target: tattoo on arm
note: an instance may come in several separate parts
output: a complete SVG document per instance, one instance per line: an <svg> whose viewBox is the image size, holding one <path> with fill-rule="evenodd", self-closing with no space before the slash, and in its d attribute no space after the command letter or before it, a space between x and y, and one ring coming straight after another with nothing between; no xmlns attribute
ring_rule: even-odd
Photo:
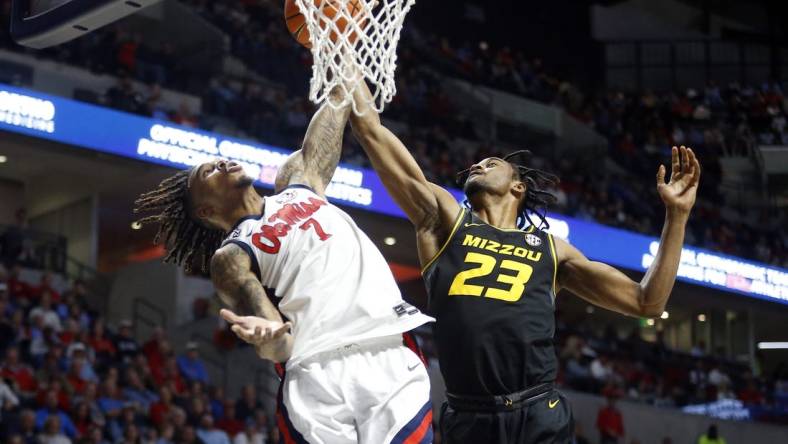
<svg viewBox="0 0 788 444"><path fill-rule="evenodd" d="M322 186L327 186L333 176L341 156L343 135L350 111L349 104L338 111L325 103L313 118L307 131L302 149L304 163L305 175L313 175L322 182Z"/></svg>
<svg viewBox="0 0 788 444"><path fill-rule="evenodd" d="M241 315L252 315L271 320L281 320L279 313L268 298L262 285L250 268L250 259L243 249L231 244L223 248L213 256L211 263L211 277L220 297L224 303L232 307Z"/></svg>

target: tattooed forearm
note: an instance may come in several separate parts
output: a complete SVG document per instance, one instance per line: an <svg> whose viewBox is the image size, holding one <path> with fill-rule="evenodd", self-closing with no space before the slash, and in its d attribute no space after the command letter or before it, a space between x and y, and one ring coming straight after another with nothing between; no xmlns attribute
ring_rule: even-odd
<svg viewBox="0 0 788 444"><path fill-rule="evenodd" d="M341 156L343 135L349 117L350 109L349 103L338 111L325 103L314 116L307 131L302 149L305 171L305 175L314 175L321 181L323 186L327 186L333 176Z"/></svg>

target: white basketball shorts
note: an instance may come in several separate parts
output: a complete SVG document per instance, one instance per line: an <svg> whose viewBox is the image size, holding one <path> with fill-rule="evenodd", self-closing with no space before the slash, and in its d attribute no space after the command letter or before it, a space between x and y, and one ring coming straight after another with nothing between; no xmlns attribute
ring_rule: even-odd
<svg viewBox="0 0 788 444"><path fill-rule="evenodd" d="M412 338L406 334L385 337L347 345L339 349L318 354L289 368L284 376L277 420L285 444L349 444L353 443L370 444L427 444L432 442L433 435L429 377Z"/></svg>

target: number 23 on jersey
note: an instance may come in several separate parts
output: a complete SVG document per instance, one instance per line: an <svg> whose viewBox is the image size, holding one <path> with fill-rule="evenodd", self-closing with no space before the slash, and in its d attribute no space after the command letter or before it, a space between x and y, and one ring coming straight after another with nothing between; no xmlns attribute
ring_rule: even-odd
<svg viewBox="0 0 788 444"><path fill-rule="evenodd" d="M532 266L517 261L506 259L499 262L494 256L473 252L468 252L464 260L465 264L476 264L476 267L458 273L453 280L448 293L449 296L475 296L501 300L508 302L516 302L521 298L525 290L525 286L530 279L533 271ZM494 287L488 287L467 283L471 279L488 276L498 268L498 272L495 281L502 284L500 288Z"/></svg>

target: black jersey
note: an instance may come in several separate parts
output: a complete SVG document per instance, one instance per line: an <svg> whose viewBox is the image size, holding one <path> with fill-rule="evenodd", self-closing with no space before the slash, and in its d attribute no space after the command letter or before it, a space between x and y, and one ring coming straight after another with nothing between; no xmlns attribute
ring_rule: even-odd
<svg viewBox="0 0 788 444"><path fill-rule="evenodd" d="M441 370L449 393L469 395L501 395L520 391L537 384L555 381L557 364L553 341L555 327L554 316L555 286L557 263L553 236L533 227L523 230L502 230L482 222L469 210L463 209L457 219L449 238L438 254L423 270L428 293L430 314L436 317L435 336Z"/></svg>

